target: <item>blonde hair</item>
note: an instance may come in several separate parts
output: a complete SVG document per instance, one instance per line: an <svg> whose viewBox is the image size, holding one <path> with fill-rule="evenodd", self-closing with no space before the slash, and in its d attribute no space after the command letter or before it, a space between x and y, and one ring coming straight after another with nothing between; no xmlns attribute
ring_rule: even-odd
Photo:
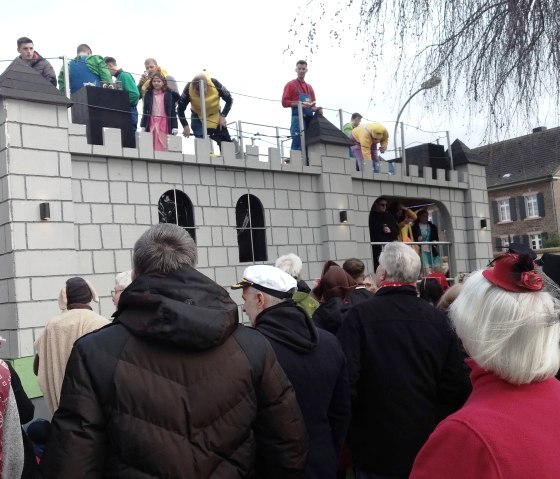
<svg viewBox="0 0 560 479"><path fill-rule="evenodd" d="M436 308L442 311L447 311L451 305L455 300L458 296L460 292L462 287L462 283L457 283L447 289L447 290L441 297L437 304Z"/></svg>

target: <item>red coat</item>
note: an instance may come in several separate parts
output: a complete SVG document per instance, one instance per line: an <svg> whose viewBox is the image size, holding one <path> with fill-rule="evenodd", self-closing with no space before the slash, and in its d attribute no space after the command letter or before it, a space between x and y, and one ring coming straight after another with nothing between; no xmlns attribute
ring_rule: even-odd
<svg viewBox="0 0 560 479"><path fill-rule="evenodd" d="M471 360L469 364L472 368L471 378L474 390L463 408L441 422L417 456L410 479L504 479L523 478L560 479L560 455L557 450L560 434L560 382L553 378L541 382L518 386L511 385L491 373L484 370Z"/></svg>

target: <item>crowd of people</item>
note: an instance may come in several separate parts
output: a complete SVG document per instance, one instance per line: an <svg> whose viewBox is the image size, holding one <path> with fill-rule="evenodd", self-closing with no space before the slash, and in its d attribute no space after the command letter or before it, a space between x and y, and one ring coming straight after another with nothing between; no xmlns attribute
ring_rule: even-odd
<svg viewBox="0 0 560 479"><path fill-rule="evenodd" d="M67 279L58 296L61 313L50 320L36 343L35 370L47 404L53 414L52 423L36 422L23 431L19 427L34 416L16 373L0 361L0 433L2 478L132 477L221 478L238 477L344 479L351 473L355 479L446 478L559 477L560 461L553 452L560 416L555 405L560 398L560 385L555 377L560 367L560 291L554 281L560 279L560 258L547 255L540 259L520 245L513 245L484 270L461 275L442 297L435 298L430 286L437 278L420 279L421 255L403 241L391 241L381 252L375 274L368 274L362 261L351 257L341 265L328 260L313 287L301 279L303 263L295 253L279 257L273 265L250 265L231 289L242 291L243 310L251 324L246 327L239 321L238 306L225 289L196 270L196 244L182 227L163 223L149 228L134 245L132 271L117 274L111 295L116 309L111 322L95 313L89 305L99 299L93 285L79 276ZM539 263L552 279L537 269Z"/></svg>
<svg viewBox="0 0 560 479"><path fill-rule="evenodd" d="M429 221L429 213L380 196L374 203L369 229L373 244L374 271L369 274L359 258L325 262L320 276L312 287L302 280L303 261L293 253L279 257L274 265L249 265L230 290L239 290L249 327L239 322L239 308L227 290L196 270L197 244L182 227L171 224L153 225L134 243L131 271L118 274L111 294L116 310L110 321L94 312L90 304L99 300L94 286L80 276L67 279L59 294L60 313L49 320L35 344L36 355L33 368L53 420L46 428L42 421L22 431L21 426L34 416L16 371L0 360L0 468L2 479L94 477L251 478L333 479L347 477L349 468L356 479L530 478L554 479L560 476L560 460L555 452L557 431L560 427L560 384L555 377L560 367L560 260L549 254L538 260L533 252L513 243L485 269L457 277L451 288L442 268L437 227ZM111 57L95 57L87 45L79 45L76 59L70 62L70 90L114 74L143 102L142 127L153 133L155 148L165 148L165 135L178 131L179 118L185 135L202 135L201 84L205 91L208 134L218 142L229 141L225 120L233 99L225 87L205 73L195 76L179 96L171 77L152 59L146 60L146 73L136 86ZM304 81L308 65L301 61L296 65L297 79L286 84L282 104L292 111L292 130L296 149L300 122L293 120L302 101L305 122L320 111L312 87ZM388 137L376 126L363 126L370 136L362 139L359 121L348 132L359 144L352 146L359 168L368 158L376 164L375 141L384 149ZM49 79L52 73L26 37L17 47L22 59ZM191 104L191 125L183 114Z"/></svg>
<svg viewBox="0 0 560 479"><path fill-rule="evenodd" d="M187 138L192 134L197 138L203 138L203 110L207 129L207 135L221 147L222 142L232 142L226 119L233 102L232 95L222 83L205 71L197 74L186 85L181 93L174 77L153 58L147 58L144 63L145 70L137 84L131 74L118 67L115 57L95 55L87 44L80 44L76 50L77 56L68 62L69 92L74 94L85 86L107 86L117 82L120 89L128 93L132 129L136 132L138 125L138 103L142 101L141 131L152 132L154 150L159 151L167 150L167 135L178 135L178 120L183 128L182 135ZM290 134L292 138L291 150L301 150L301 130L298 105L302 104L302 127L306 129L314 115L322 115L322 108L317 105L313 87L304 80L308 69L306 60L299 60L296 65L296 78L285 85L281 101L283 107L291 109ZM364 167L364 160L372 161L374 172L380 172L380 154L387 150L389 137L387 129L379 123L360 124L362 117L359 113L353 113L350 123L344 125L343 130L353 144L350 150L350 156L356 159L356 170L361 171ZM67 88L64 69L59 72L58 80L51 64L36 51L32 40L26 36L17 40L18 56L15 61L22 61L64 92ZM186 120L185 111L189 103L191 107L191 124ZM394 168L390 162L388 171L393 174ZM203 84L204 94L200 91Z"/></svg>

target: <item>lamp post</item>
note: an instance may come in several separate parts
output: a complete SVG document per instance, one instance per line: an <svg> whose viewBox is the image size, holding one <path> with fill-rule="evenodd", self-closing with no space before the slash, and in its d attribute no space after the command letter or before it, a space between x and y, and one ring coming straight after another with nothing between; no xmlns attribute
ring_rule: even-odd
<svg viewBox="0 0 560 479"><path fill-rule="evenodd" d="M410 101L419 93L424 90L427 90L435 87L441 83L441 76L435 75L429 79L425 81L421 84L419 89L414 92L406 101L398 113L397 118L395 124L394 132L395 152L398 153L397 140L397 130L400 118L402 113ZM406 174L405 171L406 166L405 162L404 143L404 137L403 135L402 148L403 170L403 174Z"/></svg>

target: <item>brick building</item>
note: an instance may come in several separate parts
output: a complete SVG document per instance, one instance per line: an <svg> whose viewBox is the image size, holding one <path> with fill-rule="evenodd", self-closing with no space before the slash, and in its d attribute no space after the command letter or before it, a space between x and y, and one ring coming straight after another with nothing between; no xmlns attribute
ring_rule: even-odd
<svg viewBox="0 0 560 479"><path fill-rule="evenodd" d="M541 127L534 129L531 134L492 144L471 150L472 154L478 156L486 165L487 190L492 222L492 242L496 251L501 251L511 242L519 242L539 250L549 235L559 231L558 216L556 206L560 200L560 127L549 129Z"/></svg>

